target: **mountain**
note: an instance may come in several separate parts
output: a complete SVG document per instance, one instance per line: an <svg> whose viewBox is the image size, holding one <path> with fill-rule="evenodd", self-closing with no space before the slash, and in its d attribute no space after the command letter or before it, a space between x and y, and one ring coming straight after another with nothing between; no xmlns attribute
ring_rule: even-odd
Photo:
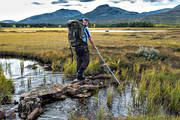
<svg viewBox="0 0 180 120"><path fill-rule="evenodd" d="M153 15L161 13L163 13L167 12L171 10L171 8L164 8L166 9L162 9L148 12L143 12L138 15L141 16L146 16Z"/></svg>
<svg viewBox="0 0 180 120"><path fill-rule="evenodd" d="M127 18L131 18L135 17L140 13L136 12L133 12L124 10L120 8L114 7L110 7L110 6L106 4L104 5L98 6L97 8L92 11L82 15L74 17L74 19L81 18L86 17L84 18L89 18L89 20L93 23L97 23L101 24L106 23L116 23L122 21L126 21Z"/></svg>
<svg viewBox="0 0 180 120"><path fill-rule="evenodd" d="M145 21L156 23L171 23L173 20L173 24L178 23L180 23L180 5L179 5L172 9L170 8L162 9L154 11L140 13L131 11L124 10L120 8L116 7L112 7L107 4L103 5L101 5L96 8L93 10L87 13L83 14L80 12L76 10L61 9L51 13L49 13L38 15L33 16L20 21L17 23L30 23L28 24L37 23L43 23L62 24L66 24L69 19L75 19L88 18L91 22L92 23L96 23L103 24L110 23L108 24L123 22Z"/></svg>
<svg viewBox="0 0 180 120"><path fill-rule="evenodd" d="M180 5L179 5L174 8L166 12L153 15L145 16L141 17L136 19L136 21L145 21L154 23L169 24L180 24Z"/></svg>
<svg viewBox="0 0 180 120"><path fill-rule="evenodd" d="M81 15L82 13L76 10L61 9L56 11L55 12L42 14L40 15L36 15L25 19L18 22L19 23L32 23L30 24L37 23L46 23L59 24L61 23L62 24L66 23L67 20L72 17L75 16Z"/></svg>
<svg viewBox="0 0 180 120"><path fill-rule="evenodd" d="M4 21L0 21L0 23L16 23L16 21L10 20L2 20Z"/></svg>

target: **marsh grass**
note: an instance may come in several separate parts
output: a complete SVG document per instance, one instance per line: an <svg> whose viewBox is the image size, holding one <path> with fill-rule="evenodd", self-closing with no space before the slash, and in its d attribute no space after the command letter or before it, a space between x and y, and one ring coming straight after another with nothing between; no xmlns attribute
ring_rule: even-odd
<svg viewBox="0 0 180 120"><path fill-rule="evenodd" d="M134 86L131 91L135 91L135 88L137 88L137 93L133 93L133 100L135 105L140 106L142 105L145 109L145 114L158 113L159 109L163 106L168 113L172 114L179 115L179 100L180 72L179 62L180 58L180 52L177 51L180 46L180 29L161 28L170 31L167 33L107 33L92 33L93 38L101 53L107 63L113 71L123 83L120 87L120 91L123 91L122 86L126 86L127 82L133 82ZM68 37L66 32L62 32L46 32L26 33L4 32L0 32L0 55L3 56L22 57L20 58L34 59L42 63L46 63L51 64L53 70L57 70L62 69L63 73L71 76L76 73L76 64L75 60L72 64L70 57L70 52L68 49L69 44L67 39ZM91 74L108 73L107 69L102 69L102 63L97 59L98 55L89 46L90 50L91 61L86 71L87 75ZM136 53L142 45L143 46L147 47L149 52L142 52L143 57L137 57ZM15 28L11 29L7 28L6 31L21 31L22 29ZM140 28L125 28L132 30L140 30ZM155 50L149 50L149 48L153 48L160 52L151 52ZM153 118L148 116L143 116L142 119L144 118L148 119ZM10 71L9 63L7 66L8 71ZM153 29L151 28L141 28L144 29ZM176 54L173 50L177 50ZM158 59L155 59L157 55ZM167 66L171 64L173 66ZM102 28L105 29L110 29L108 28ZM120 29L125 29L123 28L117 28ZM68 29L64 29L65 31Z"/></svg>
<svg viewBox="0 0 180 120"><path fill-rule="evenodd" d="M31 78L32 80L31 75L30 73L29 76L27 79L27 85L29 89L31 86Z"/></svg>
<svg viewBox="0 0 180 120"><path fill-rule="evenodd" d="M44 84L46 84L46 74L44 72L43 83Z"/></svg>
<svg viewBox="0 0 180 120"><path fill-rule="evenodd" d="M90 75L96 75L101 73L105 73L105 71L101 63L103 63L98 59L94 59L96 60L90 60L90 62L86 70L85 69L85 74Z"/></svg>
<svg viewBox="0 0 180 120"><path fill-rule="evenodd" d="M113 96L113 88L111 87L108 88L107 97L107 101L106 102L108 107L111 107L112 106Z"/></svg>
<svg viewBox="0 0 180 120"><path fill-rule="evenodd" d="M62 64L60 60L56 60L58 61L53 61L52 64L52 70L54 71L61 70L62 66Z"/></svg>
<svg viewBox="0 0 180 120"><path fill-rule="evenodd" d="M8 72L10 76L11 77L12 77L11 64L12 63L8 63L7 70L8 68Z"/></svg>
<svg viewBox="0 0 180 120"><path fill-rule="evenodd" d="M3 73L3 67L1 61L0 64L0 74Z"/></svg>
<svg viewBox="0 0 180 120"><path fill-rule="evenodd" d="M121 96L122 94L122 92L124 88L124 82L121 82L121 86L120 84L117 89L120 94Z"/></svg>
<svg viewBox="0 0 180 120"><path fill-rule="evenodd" d="M163 39L165 36L165 34L156 34L158 35L152 36L151 40Z"/></svg>
<svg viewBox="0 0 180 120"><path fill-rule="evenodd" d="M21 76L23 76L24 72L24 61L21 61L20 64Z"/></svg>
<svg viewBox="0 0 180 120"><path fill-rule="evenodd" d="M102 73L104 73L104 68L102 66L101 61L100 63L99 59L94 59L96 60L91 60L87 68L84 73L84 74L89 75L96 75ZM73 61L73 63L71 59L69 59L65 62L64 67L64 72L63 70L64 75L68 75L66 76L76 74L77 70L76 72L76 60Z"/></svg>
<svg viewBox="0 0 180 120"><path fill-rule="evenodd" d="M180 117L176 116L170 116L162 114L160 115L141 115L133 116L129 116L126 118L118 118L118 120L179 120L180 118Z"/></svg>
<svg viewBox="0 0 180 120"><path fill-rule="evenodd" d="M64 72L63 70L64 75L68 75L67 76L69 75L76 74L76 62L74 59L73 63L71 59L69 59L65 62L64 67Z"/></svg>
<svg viewBox="0 0 180 120"><path fill-rule="evenodd" d="M159 114L160 110L162 106L166 108L167 112L173 113L177 115L179 114L180 103L179 105L178 101L180 100L180 90L178 86L180 85L179 82L179 77L180 71L178 70L169 71L170 68L164 67L164 65L161 65L161 69L159 70L153 68L142 73L140 83L139 81L138 88L138 96L136 100L141 107L142 105L145 109L145 113L148 114Z"/></svg>
<svg viewBox="0 0 180 120"><path fill-rule="evenodd" d="M14 87L13 80L11 79L4 78L6 77L3 75L3 73L2 69L1 69L0 70L1 70L0 73L0 105L2 100L5 96L9 96L7 97L11 98L11 96L14 91ZM2 65L0 62L0 68L3 66Z"/></svg>
<svg viewBox="0 0 180 120"><path fill-rule="evenodd" d="M103 120L104 109L102 105L99 107L98 117L97 115L97 120Z"/></svg>
<svg viewBox="0 0 180 120"><path fill-rule="evenodd" d="M68 112L68 120L75 120L76 118L75 110L72 110Z"/></svg>

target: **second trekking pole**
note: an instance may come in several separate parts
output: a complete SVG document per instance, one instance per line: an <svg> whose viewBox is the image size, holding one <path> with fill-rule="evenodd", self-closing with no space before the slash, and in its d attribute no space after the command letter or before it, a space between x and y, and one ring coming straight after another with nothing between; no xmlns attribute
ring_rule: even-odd
<svg viewBox="0 0 180 120"><path fill-rule="evenodd" d="M119 81L111 70L110 68L104 60L100 53L99 52L97 48L96 50L100 58L104 63L104 64L107 68L114 78L118 83L120 86L120 82Z"/></svg>

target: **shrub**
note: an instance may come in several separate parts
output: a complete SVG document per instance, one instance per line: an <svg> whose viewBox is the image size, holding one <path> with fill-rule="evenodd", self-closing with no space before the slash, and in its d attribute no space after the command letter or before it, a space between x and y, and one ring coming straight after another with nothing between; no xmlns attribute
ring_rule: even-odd
<svg viewBox="0 0 180 120"><path fill-rule="evenodd" d="M159 51L153 48L144 47L140 47L136 53L137 56L139 57L143 57L147 59L148 60L154 59L158 59L159 57Z"/></svg>

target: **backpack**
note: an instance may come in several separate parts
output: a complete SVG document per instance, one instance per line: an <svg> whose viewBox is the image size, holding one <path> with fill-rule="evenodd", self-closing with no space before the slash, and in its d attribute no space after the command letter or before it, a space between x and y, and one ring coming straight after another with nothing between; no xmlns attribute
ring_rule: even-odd
<svg viewBox="0 0 180 120"><path fill-rule="evenodd" d="M68 35L69 42L72 47L74 47L78 46L83 45L83 40L84 32L84 28L82 20L69 20L67 25L69 30Z"/></svg>

